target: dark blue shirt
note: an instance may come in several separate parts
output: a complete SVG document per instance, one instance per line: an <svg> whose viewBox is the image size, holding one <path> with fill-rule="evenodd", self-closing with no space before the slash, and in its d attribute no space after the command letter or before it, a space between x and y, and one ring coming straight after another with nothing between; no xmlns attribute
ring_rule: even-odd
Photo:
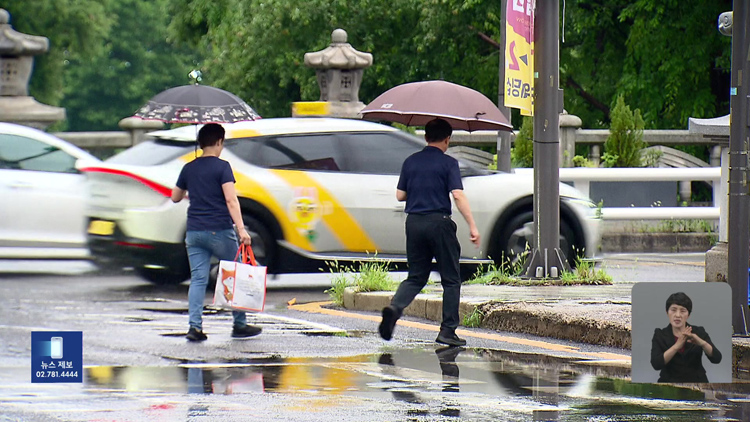
<svg viewBox="0 0 750 422"><path fill-rule="evenodd" d="M233 228L233 223L227 206L222 187L225 182L236 182L229 163L217 157L208 156L197 158L183 167L176 183L180 189L187 190L190 203L188 208L187 225L187 231L209 231L229 229Z"/></svg>
<svg viewBox="0 0 750 422"><path fill-rule="evenodd" d="M457 160L443 153L439 148L427 145L422 151L413 154L404 161L398 183L397 188L407 193L405 212L411 214L426 214L439 213L451 215L450 191L458 189L463 190L459 167Z"/></svg>

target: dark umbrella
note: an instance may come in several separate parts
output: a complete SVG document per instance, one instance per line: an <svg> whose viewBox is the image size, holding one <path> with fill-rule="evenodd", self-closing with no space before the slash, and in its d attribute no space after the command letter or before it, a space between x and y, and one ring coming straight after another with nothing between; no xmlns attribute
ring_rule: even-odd
<svg viewBox="0 0 750 422"><path fill-rule="evenodd" d="M363 118L368 120L397 122L409 126L423 126L433 118L442 118L449 122L454 129L470 131L481 130L512 130L512 125L492 101L479 92L463 86L444 81L436 80L403 84L390 89L376 98L361 111Z"/></svg>
<svg viewBox="0 0 750 422"><path fill-rule="evenodd" d="M156 95L137 111L134 116L147 120L156 120L168 123L231 123L241 121L256 120L261 118L250 106L237 96L224 90L209 86L196 84L189 84L168 89Z"/></svg>

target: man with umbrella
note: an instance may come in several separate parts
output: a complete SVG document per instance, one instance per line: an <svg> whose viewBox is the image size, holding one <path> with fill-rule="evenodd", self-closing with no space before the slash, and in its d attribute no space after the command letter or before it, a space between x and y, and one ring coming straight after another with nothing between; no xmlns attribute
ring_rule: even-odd
<svg viewBox="0 0 750 422"><path fill-rule="evenodd" d="M480 246L480 236L472 215L468 201L464 194L458 162L446 154L452 133L452 126L445 120L439 118L429 121L425 126L425 138L428 144L423 150L408 157L403 164L397 187L396 197L400 201L406 201L406 246L408 269L408 278L401 283L390 304L383 309L379 332L383 339L390 340L397 320L401 317L403 311L427 283L432 265L432 258L436 260L443 290L443 318L436 342L453 346L462 346L467 343L454 333L459 323L459 308L461 281L459 269L460 247L456 234L457 226L451 218L451 204L449 195L453 196L456 206L468 224L472 241L475 245Z"/></svg>

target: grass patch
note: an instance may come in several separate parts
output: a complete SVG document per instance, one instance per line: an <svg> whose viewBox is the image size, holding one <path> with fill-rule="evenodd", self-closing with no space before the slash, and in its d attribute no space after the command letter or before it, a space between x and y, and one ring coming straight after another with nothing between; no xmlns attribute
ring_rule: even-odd
<svg viewBox="0 0 750 422"><path fill-rule="evenodd" d="M475 307L472 313L464 316L463 325L470 328L476 328L480 327L484 316L483 312L477 307Z"/></svg>
<svg viewBox="0 0 750 422"><path fill-rule="evenodd" d="M571 271L563 271L560 275L560 279L553 279L549 278L539 279L522 278L521 276L525 263L526 257L512 264L508 264L499 266L491 264L486 268L482 266L478 270L472 279L466 282L466 284L501 285L524 286L565 285L607 285L612 284L612 277L602 269L596 269L594 262L577 258L576 268Z"/></svg>
<svg viewBox="0 0 750 422"><path fill-rule="evenodd" d="M571 271L563 271L560 278L561 285L578 285L582 284L587 285L607 285L612 284L612 277L603 269L596 269L593 261L585 261L579 257L576 261L576 267Z"/></svg>
<svg viewBox="0 0 750 422"><path fill-rule="evenodd" d="M398 283L390 276L389 269L390 261L381 261L363 262L348 266L342 265L335 261L326 263L329 267L329 271L335 275L332 281L332 287L326 290L334 303L340 306L343 305L344 290L348 287L352 287L358 292L390 291L395 289Z"/></svg>

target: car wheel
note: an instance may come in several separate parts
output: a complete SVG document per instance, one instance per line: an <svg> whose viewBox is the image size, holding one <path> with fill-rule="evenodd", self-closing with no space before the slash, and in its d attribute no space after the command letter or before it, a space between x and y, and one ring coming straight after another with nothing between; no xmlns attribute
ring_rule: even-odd
<svg viewBox="0 0 750 422"><path fill-rule="evenodd" d="M190 278L190 273L160 269L146 268L141 267L141 268L134 269L138 275L149 282L159 285L174 285L182 283Z"/></svg>
<svg viewBox="0 0 750 422"><path fill-rule="evenodd" d="M510 268L515 268L525 260L530 250L534 235L533 220L533 211L524 211L510 219L493 239L490 255L498 266L505 262L512 264ZM560 248L563 252L571 267L575 267L577 255L575 251L576 247L576 239L573 231L565 220L560 219Z"/></svg>
<svg viewBox="0 0 750 422"><path fill-rule="evenodd" d="M275 256L275 241L264 225L254 218L247 215L243 215L243 220L246 229L250 235L252 240L252 249L257 262L261 265L265 266L269 266ZM219 261L214 257L211 258L211 266L209 274L209 282L208 289L214 289L218 274Z"/></svg>
<svg viewBox="0 0 750 422"><path fill-rule="evenodd" d="M258 264L270 267L273 266L276 253L276 241L264 224L255 218L248 215L243 215L243 219L246 229L250 235L252 240L252 249Z"/></svg>

